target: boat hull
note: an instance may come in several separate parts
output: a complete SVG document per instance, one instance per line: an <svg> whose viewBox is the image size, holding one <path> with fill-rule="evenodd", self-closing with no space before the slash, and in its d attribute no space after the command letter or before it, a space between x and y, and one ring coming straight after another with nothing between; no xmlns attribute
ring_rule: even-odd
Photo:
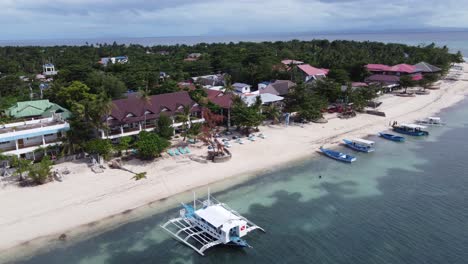
<svg viewBox="0 0 468 264"><path fill-rule="evenodd" d="M394 127L393 129L394 131L399 133L408 135L413 136L428 136L429 134L429 132L425 131L409 131L402 129L398 127Z"/></svg>
<svg viewBox="0 0 468 264"><path fill-rule="evenodd" d="M404 142L405 140L405 138L400 136L393 135L391 134L379 133L379 134L381 137L386 139L389 140L396 142Z"/></svg>
<svg viewBox="0 0 468 264"><path fill-rule="evenodd" d="M330 158L343 162L347 163L351 163L357 160L357 158L353 156L342 153L328 149L320 148L320 151L325 155Z"/></svg>
<svg viewBox="0 0 468 264"><path fill-rule="evenodd" d="M344 139L344 143L347 147L352 149L356 151L367 153L373 152L375 149L371 147L361 146L356 145L351 141Z"/></svg>

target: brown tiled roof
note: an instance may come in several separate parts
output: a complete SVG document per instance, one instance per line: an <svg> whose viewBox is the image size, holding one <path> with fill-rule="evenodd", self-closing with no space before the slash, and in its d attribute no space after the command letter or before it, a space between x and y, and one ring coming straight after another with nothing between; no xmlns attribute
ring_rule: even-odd
<svg viewBox="0 0 468 264"><path fill-rule="evenodd" d="M151 96L149 101L145 102L139 95L131 95L125 99L113 100L113 107L110 116L115 119L110 121L113 123L129 123L141 121L145 119L144 112L149 111L150 113L146 114L146 120L157 119L162 111L170 116L182 111L181 107L189 105L193 113L201 110L190 97L187 91L184 91L171 93Z"/></svg>
<svg viewBox="0 0 468 264"><path fill-rule="evenodd" d="M221 107L222 108L227 109L231 108L233 99L233 95L229 94L225 94L225 95L213 97L214 98L209 98L210 101L215 104Z"/></svg>
<svg viewBox="0 0 468 264"><path fill-rule="evenodd" d="M296 84L294 82L287 80L277 80L273 83L270 83L268 86L263 89L260 90L260 93L268 93L282 96L288 94L291 87L294 87Z"/></svg>
<svg viewBox="0 0 468 264"><path fill-rule="evenodd" d="M374 82L387 83L394 84L399 83L400 79L400 77L395 75L390 75L374 74L376 75L372 75L366 78L365 82L369 83L370 82Z"/></svg>

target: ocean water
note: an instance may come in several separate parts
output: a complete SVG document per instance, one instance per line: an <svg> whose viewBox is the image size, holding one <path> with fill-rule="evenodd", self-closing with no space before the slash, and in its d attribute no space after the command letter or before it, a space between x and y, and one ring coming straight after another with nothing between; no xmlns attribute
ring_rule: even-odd
<svg viewBox="0 0 468 264"><path fill-rule="evenodd" d="M89 39L53 39L31 40L0 40L0 46L5 46L9 45L18 46L36 45L41 46L66 45L84 45L87 43L112 43L115 41L120 44L140 44L145 46L185 44L192 45L198 43L223 43L245 41L257 42L266 41L285 41L294 39L303 40L321 39L336 40L376 41L388 43L400 43L412 45L427 45L433 42L440 46L446 45L453 53L459 50L466 56L468 56L468 31L461 31L459 32L430 32L376 33L345 33L323 34L304 33L276 34L262 34L223 36L196 36L174 37L156 37L134 38L111 38Z"/></svg>
<svg viewBox="0 0 468 264"><path fill-rule="evenodd" d="M178 215L179 207L122 226L81 242L58 248L18 263L44 264L65 263L93 264L108 263L243 263L323 263L338 264L343 263L364 264L417 263L466 264L468 259L468 163L466 159L468 124L468 102L464 102L440 114L448 126L430 128L431 135L426 138L410 138L404 143L394 143L371 135L370 139L376 141L377 152L366 154L356 154L359 160L352 165L339 163L323 157L308 160L284 169L268 173L214 194L220 200L226 203L263 228L267 232L255 231L246 236L253 248L244 249L222 246L209 249L203 257L168 236L159 226L170 218Z"/></svg>

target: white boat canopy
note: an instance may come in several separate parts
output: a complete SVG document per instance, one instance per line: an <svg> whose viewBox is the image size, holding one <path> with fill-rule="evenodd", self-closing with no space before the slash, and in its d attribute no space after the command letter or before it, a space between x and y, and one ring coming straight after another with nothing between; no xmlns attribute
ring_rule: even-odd
<svg viewBox="0 0 468 264"><path fill-rule="evenodd" d="M361 145L374 146L375 142L373 141L363 139L359 138L354 138L356 139L352 139L353 142Z"/></svg>
<svg viewBox="0 0 468 264"><path fill-rule="evenodd" d="M415 129L424 129L428 127L416 124L402 124L399 126L404 127Z"/></svg>
<svg viewBox="0 0 468 264"><path fill-rule="evenodd" d="M208 207L196 210L195 213L196 214L207 222L214 226L216 228L218 228L228 223L236 222L243 219L241 217L237 216L222 206L220 205L213 205Z"/></svg>
<svg viewBox="0 0 468 264"><path fill-rule="evenodd" d="M428 117L429 120L438 121L442 120L441 119L440 117Z"/></svg>

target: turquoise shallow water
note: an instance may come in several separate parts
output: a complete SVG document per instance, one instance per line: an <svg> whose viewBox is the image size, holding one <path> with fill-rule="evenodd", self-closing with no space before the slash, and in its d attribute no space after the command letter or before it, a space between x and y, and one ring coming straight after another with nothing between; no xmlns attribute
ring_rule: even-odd
<svg viewBox="0 0 468 264"><path fill-rule="evenodd" d="M215 194L218 199L228 204L265 229L267 233L253 232L247 238L253 249L240 249L229 247L218 247L208 250L204 258L171 238L160 229L159 225L169 218L178 214L178 208L137 221L70 246L53 250L18 263L133 263L342 263L409 263L468 263L468 164L465 153L468 148L468 101L440 114L449 125L430 129L431 135L423 139L411 138L405 143L401 144L370 137L377 142L377 152L369 154L357 154L359 160L351 165L339 163L323 157L303 162L292 167L262 175L246 182Z"/></svg>

